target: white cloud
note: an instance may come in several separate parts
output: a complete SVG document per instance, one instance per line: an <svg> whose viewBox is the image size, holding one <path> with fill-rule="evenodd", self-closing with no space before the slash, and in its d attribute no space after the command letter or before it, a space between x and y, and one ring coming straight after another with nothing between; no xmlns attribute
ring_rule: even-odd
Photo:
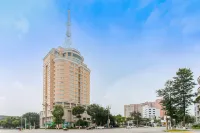
<svg viewBox="0 0 200 133"><path fill-rule="evenodd" d="M24 88L23 84L21 82L17 81L16 80L13 84L13 88L16 89L18 89L23 90Z"/></svg>
<svg viewBox="0 0 200 133"><path fill-rule="evenodd" d="M190 34L191 34L195 33L200 32L200 30L199 23L198 23L200 20L200 16L189 16L191 17L186 17L182 19L183 30L182 28L182 30L183 34L187 34L185 35Z"/></svg>
<svg viewBox="0 0 200 133"><path fill-rule="evenodd" d="M140 9L144 8L150 4L153 0L139 0L139 5L138 9Z"/></svg>
<svg viewBox="0 0 200 133"><path fill-rule="evenodd" d="M4 96L0 96L0 114L3 115L1 114L6 114L6 112L5 109L6 111L5 107L6 101L6 97Z"/></svg>
<svg viewBox="0 0 200 133"><path fill-rule="evenodd" d="M29 21L26 19L28 18L22 17L18 18L14 23L14 25L16 29L19 33L18 34L18 38L21 39L22 39L23 35L27 34L29 31Z"/></svg>

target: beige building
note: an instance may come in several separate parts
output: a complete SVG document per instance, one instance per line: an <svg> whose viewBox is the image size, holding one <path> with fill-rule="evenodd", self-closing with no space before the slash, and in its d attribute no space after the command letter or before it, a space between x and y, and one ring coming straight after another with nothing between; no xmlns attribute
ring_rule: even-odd
<svg viewBox="0 0 200 133"><path fill-rule="evenodd" d="M65 41L65 46L51 49L49 53L44 57L43 62L43 111L40 113L41 117L40 121L41 125L42 126L43 126L45 122L50 122L52 121L52 117L51 110L52 112L54 104L59 104L63 106L64 108L65 114L63 118L67 122L74 122L74 118L72 115L71 111L74 106L78 105L82 105L86 107L90 104L90 70L84 62L84 58L83 57L78 50L69 47L65 47L67 42L66 43ZM70 40L71 34L69 31L70 22L69 13L68 16L68 24L67 41L71 44ZM91 118L85 114L83 119L89 120L87 119Z"/></svg>

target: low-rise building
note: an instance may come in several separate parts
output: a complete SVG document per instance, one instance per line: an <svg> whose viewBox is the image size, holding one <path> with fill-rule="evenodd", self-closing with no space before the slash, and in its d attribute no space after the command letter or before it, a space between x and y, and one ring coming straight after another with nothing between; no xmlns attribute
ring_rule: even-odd
<svg viewBox="0 0 200 133"><path fill-rule="evenodd" d="M162 105L160 104L161 100L162 99L159 99L155 100L155 102L148 102L137 104L124 105L124 116L126 117L130 117L131 112L138 112L142 114L143 114L143 106L147 105L151 108L155 108L159 110L159 117L163 118L165 113L164 109L163 111L162 109Z"/></svg>
<svg viewBox="0 0 200 133"><path fill-rule="evenodd" d="M142 117L145 118L153 119L156 118L156 119L160 118L160 109L154 108L156 107L151 107L147 105L144 105L142 111Z"/></svg>

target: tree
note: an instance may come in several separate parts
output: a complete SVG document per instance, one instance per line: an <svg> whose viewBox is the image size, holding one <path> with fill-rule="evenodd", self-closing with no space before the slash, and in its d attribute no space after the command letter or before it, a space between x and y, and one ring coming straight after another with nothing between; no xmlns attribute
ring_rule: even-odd
<svg viewBox="0 0 200 133"><path fill-rule="evenodd" d="M78 118L80 119L81 118L81 114L83 114L85 110L86 109L82 106L77 106L72 109L72 114Z"/></svg>
<svg viewBox="0 0 200 133"><path fill-rule="evenodd" d="M1 126L4 128L6 128L7 123L5 119L4 119L2 120L1 121Z"/></svg>
<svg viewBox="0 0 200 133"><path fill-rule="evenodd" d="M88 122L81 119L79 119L75 124L79 126L88 126Z"/></svg>
<svg viewBox="0 0 200 133"><path fill-rule="evenodd" d="M133 118L131 117L127 117L126 120L127 121L133 120Z"/></svg>
<svg viewBox="0 0 200 133"><path fill-rule="evenodd" d="M115 116L115 119L118 125L124 124L125 120L125 117L123 117L119 114Z"/></svg>
<svg viewBox="0 0 200 133"><path fill-rule="evenodd" d="M133 111L135 112L131 112L130 114L132 118L136 121L137 126L138 128L138 124L139 125L142 118L141 115L141 113L139 112Z"/></svg>
<svg viewBox="0 0 200 133"><path fill-rule="evenodd" d="M20 120L18 119L14 119L16 120L12 121L12 124L15 128L19 126L20 124Z"/></svg>
<svg viewBox="0 0 200 133"><path fill-rule="evenodd" d="M80 122L82 121L80 121L81 115L82 114L83 114L85 110L86 109L82 106L77 106L72 109L72 114L78 118L79 120L77 121ZM80 127L80 123L79 124Z"/></svg>
<svg viewBox="0 0 200 133"><path fill-rule="evenodd" d="M30 128L31 126L35 126L36 129L39 128L39 124L40 118L39 114L35 112L28 112L22 115L23 120L22 121L23 127L25 124L25 120L23 119L26 119L27 127L25 128Z"/></svg>
<svg viewBox="0 0 200 133"><path fill-rule="evenodd" d="M193 77L193 73L190 69L184 68L180 68L176 74L176 76L174 78L174 88L173 95L176 97L174 98L176 102L175 105L178 109L179 115L179 117L183 119L183 127L185 127L185 117L188 112L188 107L193 104L193 97L196 96L193 92L193 88L195 87L196 83L194 81Z"/></svg>
<svg viewBox="0 0 200 133"><path fill-rule="evenodd" d="M195 116L192 116L188 114L186 114L185 119L185 123L187 124L192 123L190 124L195 123Z"/></svg>
<svg viewBox="0 0 200 133"><path fill-rule="evenodd" d="M146 125L148 125L150 123L150 119L148 118L142 118L141 120L141 124Z"/></svg>
<svg viewBox="0 0 200 133"><path fill-rule="evenodd" d="M103 118L104 114L104 108L96 104L92 104L87 107L87 111L88 115L90 115L92 117L92 121L97 125L101 125L104 124Z"/></svg>
<svg viewBox="0 0 200 133"><path fill-rule="evenodd" d="M170 120L172 124L172 119L175 118L175 115L177 111L175 104L176 102L174 98L175 98L175 94L173 93L174 91L174 82L173 80L169 80L165 83L165 87L164 89L160 89L156 91L158 96L161 97L162 97L161 103L163 111L164 109L165 111L167 116L170 116L171 119Z"/></svg>
<svg viewBox="0 0 200 133"><path fill-rule="evenodd" d="M60 105L55 105L53 111L52 112L52 116L53 114L55 124L59 127L59 123L60 125L63 121L62 117L64 116L64 110L62 106Z"/></svg>
<svg viewBox="0 0 200 133"><path fill-rule="evenodd" d="M114 120L115 121L114 117L110 114L108 109L106 109L97 104L92 104L88 106L87 109L87 114L91 116L93 122L97 125L103 125L107 124L108 116L109 113L110 122L110 124L114 125L115 124Z"/></svg>

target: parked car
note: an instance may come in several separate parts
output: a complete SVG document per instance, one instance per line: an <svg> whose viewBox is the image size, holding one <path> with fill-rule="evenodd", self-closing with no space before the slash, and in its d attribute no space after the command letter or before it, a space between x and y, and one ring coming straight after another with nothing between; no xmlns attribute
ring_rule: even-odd
<svg viewBox="0 0 200 133"><path fill-rule="evenodd" d="M97 127L95 128L97 129L104 129L104 126L99 126Z"/></svg>
<svg viewBox="0 0 200 133"><path fill-rule="evenodd" d="M132 127L130 126L126 126L126 129L130 129Z"/></svg>
<svg viewBox="0 0 200 133"><path fill-rule="evenodd" d="M129 127L134 128L137 126L133 125Z"/></svg>
<svg viewBox="0 0 200 133"><path fill-rule="evenodd" d="M94 126L90 126L85 129L89 130L94 129L96 128Z"/></svg>

